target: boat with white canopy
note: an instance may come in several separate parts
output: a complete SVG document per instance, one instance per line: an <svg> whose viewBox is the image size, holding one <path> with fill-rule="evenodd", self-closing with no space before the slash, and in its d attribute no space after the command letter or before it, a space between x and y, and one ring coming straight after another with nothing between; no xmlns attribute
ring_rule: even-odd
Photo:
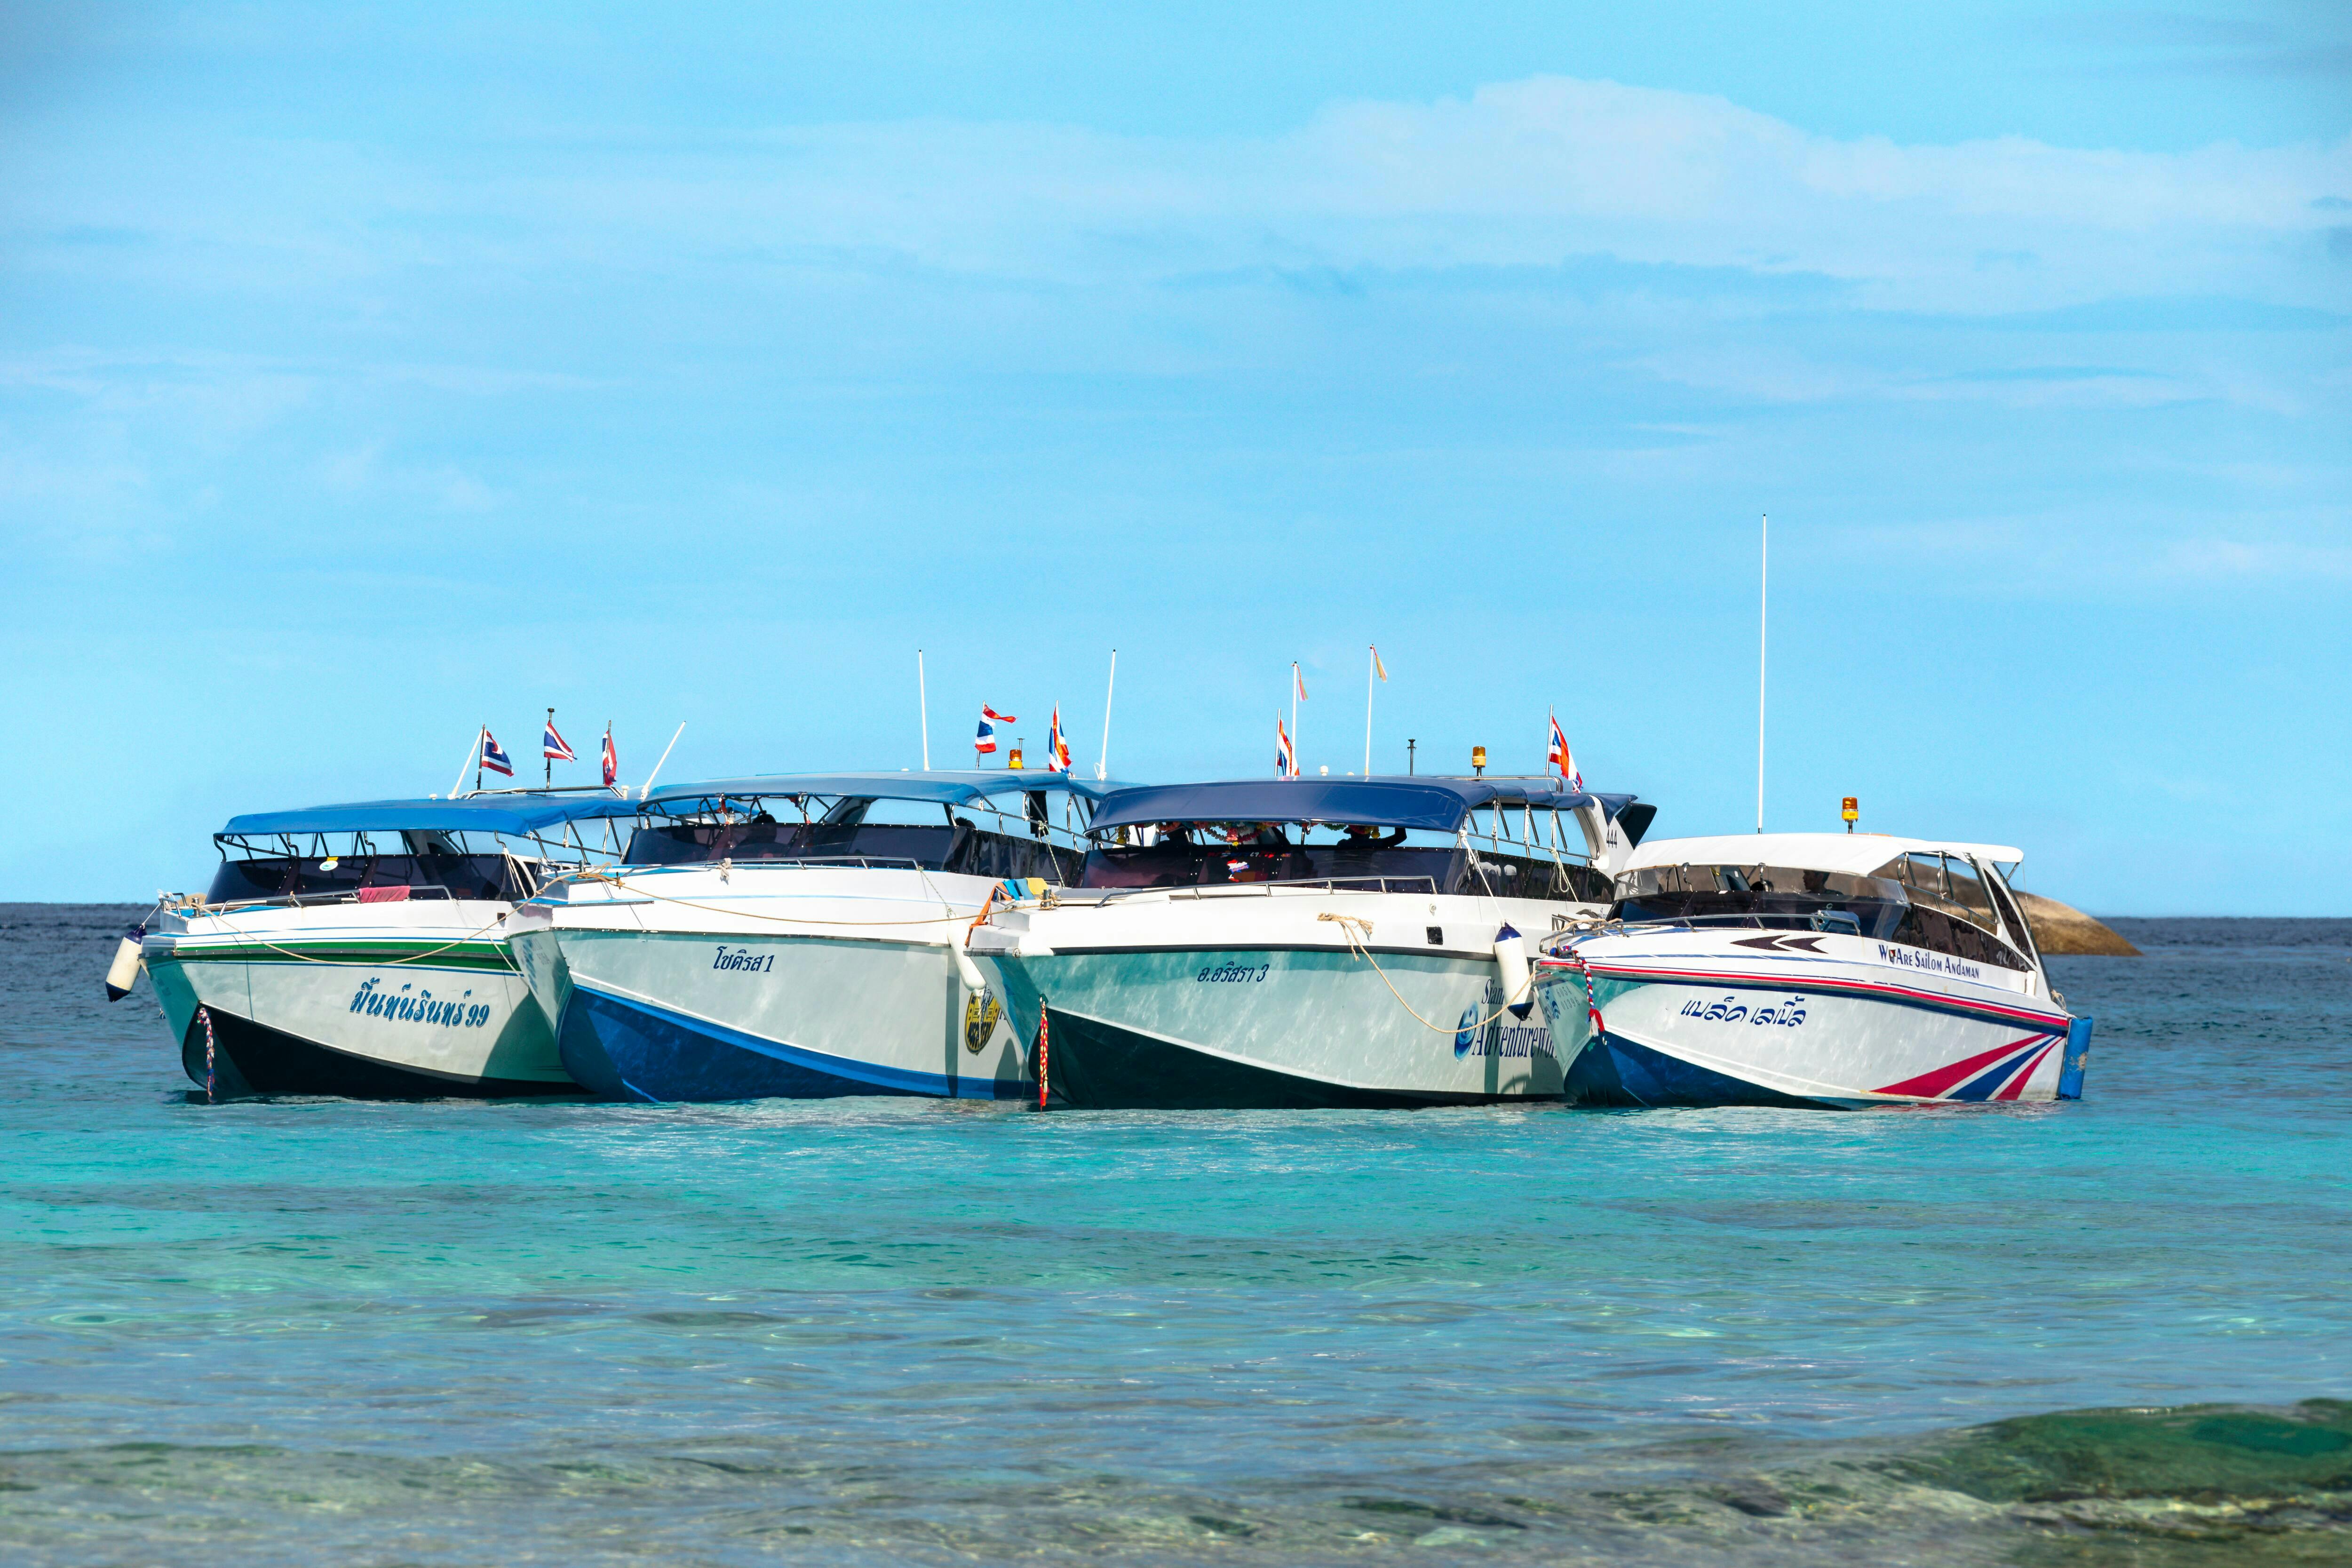
<svg viewBox="0 0 2352 1568"><path fill-rule="evenodd" d="M236 816L215 837L222 863L205 895L167 895L140 930L140 956L181 1048L186 1075L215 1096L310 1094L373 1098L565 1094L576 1092L505 941L508 913L553 876L620 856L636 805L601 790L593 794L527 792L359 803Z"/></svg>
<svg viewBox="0 0 2352 1568"><path fill-rule="evenodd" d="M1608 921L1550 940L1538 963L1537 991L1556 1037L1574 1047L1566 1088L1581 1103L1635 1106L1742 1104L1853 1108L1937 1101L2042 1101L2080 1097L2092 1020L2067 1013L2006 879L2022 857L2014 847L1861 834L1763 834L1656 841L1640 847L1618 878Z"/></svg>
<svg viewBox="0 0 2352 1568"><path fill-rule="evenodd" d="M1559 779L1420 777L1258 780L1134 788L1107 796L1093 816L1088 853L1076 888L994 908L968 945L1013 1017L1049 1102L1080 1107L1206 1109L1410 1106L1555 1098L1562 1092L1562 1063L1528 991L1531 940L1605 911L1611 866L1637 843L1656 810L1630 797L1569 790Z"/></svg>
<svg viewBox="0 0 2352 1568"><path fill-rule="evenodd" d="M1091 804L1112 787L1060 773L991 770L760 775L656 789L623 865L557 882L517 912L515 948L574 1079L608 1099L689 1101L882 1094L993 1098L1024 1093L1020 1054L960 946L967 929L1003 882L1040 890L1076 875Z"/></svg>

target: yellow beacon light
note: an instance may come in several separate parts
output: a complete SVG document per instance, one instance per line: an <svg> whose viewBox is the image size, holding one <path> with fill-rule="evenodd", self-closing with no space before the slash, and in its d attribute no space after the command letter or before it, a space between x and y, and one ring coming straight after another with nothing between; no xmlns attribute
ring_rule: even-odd
<svg viewBox="0 0 2352 1568"><path fill-rule="evenodd" d="M1843 797L1842 809L1842 816L1846 826L1847 832L1851 834L1858 818L1858 797L1848 796Z"/></svg>
<svg viewBox="0 0 2352 1568"><path fill-rule="evenodd" d="M1483 775L1483 770L1487 763L1487 751L1483 745L1472 747L1471 758L1475 773Z"/></svg>
<svg viewBox="0 0 2352 1568"><path fill-rule="evenodd" d="M1022 747L1017 743L1009 749L1007 763L1007 770L1021 770L1025 771Z"/></svg>

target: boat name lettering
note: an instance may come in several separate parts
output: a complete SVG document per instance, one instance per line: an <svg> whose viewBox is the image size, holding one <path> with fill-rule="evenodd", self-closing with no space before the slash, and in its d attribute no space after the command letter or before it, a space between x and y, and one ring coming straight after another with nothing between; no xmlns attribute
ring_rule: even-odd
<svg viewBox="0 0 2352 1568"><path fill-rule="evenodd" d="M1557 1058L1557 1053L1547 1020L1536 1016L1526 1022L1515 1022L1504 1007L1501 984L1490 981L1484 1001L1472 1003L1461 1015L1454 1042L1454 1058Z"/></svg>
<svg viewBox="0 0 2352 1568"><path fill-rule="evenodd" d="M753 955L748 948L738 948L731 952L722 943L719 948L713 965L714 970L764 973L772 971L774 954Z"/></svg>
<svg viewBox="0 0 2352 1568"><path fill-rule="evenodd" d="M1876 947L1881 961L1907 968L1971 979L1981 979L1982 972L1979 967L1957 958L1916 949L1881 943Z"/></svg>
<svg viewBox="0 0 2352 1568"><path fill-rule="evenodd" d="M1202 968L1196 975L1196 983L1263 983L1270 973L1271 962L1255 966L1228 963Z"/></svg>
<svg viewBox="0 0 2352 1568"><path fill-rule="evenodd" d="M456 999L436 999L428 988L412 991L413 983L403 984L397 992L379 988L383 984L382 977L371 977L362 984L353 996L348 1011L396 1021L422 1024L429 1027L484 1027L493 1011L488 1004L472 1003L470 988Z"/></svg>
<svg viewBox="0 0 2352 1568"><path fill-rule="evenodd" d="M1702 999L1689 1000L1681 1009L1679 1015L1707 1022L1736 1023L1745 1021L1754 1026L1801 1026L1806 1020L1805 998L1793 994L1780 1003L1749 1009L1732 994L1712 1002Z"/></svg>

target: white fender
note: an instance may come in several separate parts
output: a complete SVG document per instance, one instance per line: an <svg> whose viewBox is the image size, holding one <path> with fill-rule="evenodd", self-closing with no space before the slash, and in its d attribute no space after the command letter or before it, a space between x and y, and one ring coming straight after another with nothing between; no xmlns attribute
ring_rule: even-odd
<svg viewBox="0 0 2352 1568"><path fill-rule="evenodd" d="M976 994L984 994L987 989L985 978L961 945L951 945L951 951L961 983L966 990Z"/></svg>
<svg viewBox="0 0 2352 1568"><path fill-rule="evenodd" d="M121 940L105 977L106 994L109 1001L118 1001L127 994L134 984L141 967L143 928L131 928Z"/></svg>
<svg viewBox="0 0 2352 1568"><path fill-rule="evenodd" d="M1506 922L1499 930L1494 943L1494 952L1500 974L1507 1006L1514 1016L1523 1019L1527 1017L1533 1005L1528 966L1521 934Z"/></svg>

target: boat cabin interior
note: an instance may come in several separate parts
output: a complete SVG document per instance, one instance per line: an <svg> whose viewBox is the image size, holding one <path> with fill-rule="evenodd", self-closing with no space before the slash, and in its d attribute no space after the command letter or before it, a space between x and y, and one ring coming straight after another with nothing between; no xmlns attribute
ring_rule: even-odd
<svg viewBox="0 0 2352 1568"><path fill-rule="evenodd" d="M1515 792L1481 781L1476 790L1449 790L1457 781L1417 779L1410 795L1380 787L1406 781L1282 781L1132 791L1105 803L1097 818L1078 887L1107 889L1211 887L1241 884L1302 884L1386 891L1416 891L1579 902L1607 902L1611 879L1591 864L1591 843L1574 816L1575 805L1599 797L1565 795L1551 787ZM1628 843L1637 843L1656 808L1610 796L1602 803ZM1185 812L1162 820L1138 815L1162 805Z"/></svg>
<svg viewBox="0 0 2352 1568"><path fill-rule="evenodd" d="M1914 849L1896 855L1866 875L1759 864L1663 864L1629 870L1618 877L1612 917L1627 921L1690 921L1845 932L2019 971L2034 969L2035 948L2028 927L1999 874L1957 854Z"/></svg>

